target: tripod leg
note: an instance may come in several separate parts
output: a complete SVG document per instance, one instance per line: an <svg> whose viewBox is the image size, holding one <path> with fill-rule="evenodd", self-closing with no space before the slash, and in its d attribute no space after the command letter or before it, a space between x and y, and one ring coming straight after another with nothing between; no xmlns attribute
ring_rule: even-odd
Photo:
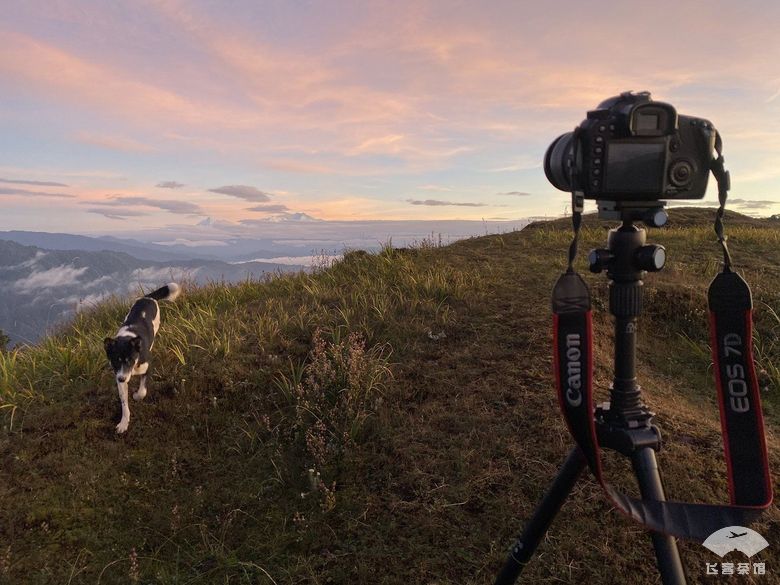
<svg viewBox="0 0 780 585"><path fill-rule="evenodd" d="M676 542L673 537L656 532L651 532L651 537L654 547L659 570L664 585L685 585L686 579ZM632 463L639 485L641 494L644 499L662 501L666 500L658 469L654 449L646 447L634 452L632 456Z"/></svg>
<svg viewBox="0 0 780 585"><path fill-rule="evenodd" d="M568 455L552 484L548 489L522 533L511 550L507 560L496 580L495 585L513 585L517 578L535 551L564 502L567 498L586 466L586 460L579 448L575 447Z"/></svg>

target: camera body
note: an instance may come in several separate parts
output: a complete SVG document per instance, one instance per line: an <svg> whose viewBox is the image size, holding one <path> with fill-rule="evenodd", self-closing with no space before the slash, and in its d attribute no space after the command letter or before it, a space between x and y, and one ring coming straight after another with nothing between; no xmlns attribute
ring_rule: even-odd
<svg viewBox="0 0 780 585"><path fill-rule="evenodd" d="M601 103L596 109L589 112L576 133L566 133L554 141L546 152L544 166L548 180L559 189L571 192L573 187L584 194L584 198L615 202L646 202L664 199L700 199L705 195L716 138L716 130L709 121L701 118L679 115L671 104L653 101L649 92L626 92ZM569 167L573 164L573 178L576 184L572 187Z"/></svg>

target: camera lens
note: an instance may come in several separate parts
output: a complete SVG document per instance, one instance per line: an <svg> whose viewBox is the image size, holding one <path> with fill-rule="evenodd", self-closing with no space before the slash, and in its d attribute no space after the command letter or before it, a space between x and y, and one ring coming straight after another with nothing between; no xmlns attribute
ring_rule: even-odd
<svg viewBox="0 0 780 585"><path fill-rule="evenodd" d="M690 183L693 177L694 171L692 164L688 161L684 160L680 160L673 163L670 169L670 179L673 184L678 187L685 187Z"/></svg>
<svg viewBox="0 0 780 585"><path fill-rule="evenodd" d="M569 175L569 170L567 162L572 153L573 141L573 133L569 132L560 136L549 146L545 155L544 168L547 179L557 188L564 191L570 191L571 187Z"/></svg>

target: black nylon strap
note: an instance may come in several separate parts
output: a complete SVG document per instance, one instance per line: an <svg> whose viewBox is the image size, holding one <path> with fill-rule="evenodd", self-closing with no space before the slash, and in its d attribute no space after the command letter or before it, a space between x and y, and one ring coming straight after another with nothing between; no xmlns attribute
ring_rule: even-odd
<svg viewBox="0 0 780 585"><path fill-rule="evenodd" d="M733 504L760 506L772 501L772 486L768 467L760 398L752 353L752 298L749 286L738 274L732 271L732 262L724 230L723 219L728 192L730 188L730 176L724 165L721 136L716 132L714 147L717 155L710 166L718 184L719 207L714 227L724 254L724 269L711 283L708 293L708 302L710 314L711 346L717 382L725 454L729 470L731 500ZM756 462L756 454L762 455Z"/></svg>
<svg viewBox="0 0 780 585"><path fill-rule="evenodd" d="M760 397L752 355L752 302L750 290L746 282L735 272L725 272L718 275L711 284L708 295L711 323L711 345L716 374L725 454L729 470L731 502L735 504L759 506L772 500L771 479L768 468Z"/></svg>
<svg viewBox="0 0 780 585"><path fill-rule="evenodd" d="M573 145L571 157L567 161L570 184L572 188L572 223L574 235L569 248L567 272L574 272L574 261L577 255L579 238L582 219L582 214L584 210L584 194L581 190L578 181L577 159L579 152L579 137L582 129L578 126L573 132L573 137L572 141Z"/></svg>
<svg viewBox="0 0 780 585"><path fill-rule="evenodd" d="M719 207L716 213L716 217L714 225L714 229L723 252L724 260L724 272L731 272L732 261L727 244L727 237L725 234L723 220L728 193L730 189L730 175L724 166L724 158L722 154L722 139L716 131L715 146L715 150L718 156L712 160L711 166L711 170L717 181L718 189Z"/></svg>

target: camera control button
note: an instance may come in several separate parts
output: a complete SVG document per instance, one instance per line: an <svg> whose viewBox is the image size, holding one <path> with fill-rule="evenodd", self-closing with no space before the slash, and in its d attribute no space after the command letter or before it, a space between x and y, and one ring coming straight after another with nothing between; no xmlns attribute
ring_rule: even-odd
<svg viewBox="0 0 780 585"><path fill-rule="evenodd" d="M606 126L604 125L600 125L598 129L600 133L601 132L605 132L606 130Z"/></svg>
<svg viewBox="0 0 780 585"><path fill-rule="evenodd" d="M672 164L669 175L672 183L674 186L681 188L688 186L692 182L695 171L694 167L688 160L678 160Z"/></svg>
<svg viewBox="0 0 780 585"><path fill-rule="evenodd" d="M595 138L595 142L598 144L600 144L604 142L604 138L601 136L596 136Z"/></svg>
<svg viewBox="0 0 780 585"><path fill-rule="evenodd" d="M634 259L637 266L642 270L653 272L659 271L664 267L666 260L666 252L664 247L659 245L649 245L640 247L636 250Z"/></svg>
<svg viewBox="0 0 780 585"><path fill-rule="evenodd" d="M597 158L593 159L593 164L595 165L599 165L601 164L601 160L600 158Z"/></svg>
<svg viewBox="0 0 780 585"><path fill-rule="evenodd" d="M597 155L601 155L603 152L603 148L601 147L597 147L594 149L594 153Z"/></svg>
<svg viewBox="0 0 780 585"><path fill-rule="evenodd" d="M609 266L615 257L614 253L607 249L594 249L589 252L588 256L589 268L592 273L599 273Z"/></svg>
<svg viewBox="0 0 780 585"><path fill-rule="evenodd" d="M595 176L599 176L601 171L600 170L599 168L596 168L592 170L592 174Z"/></svg>

